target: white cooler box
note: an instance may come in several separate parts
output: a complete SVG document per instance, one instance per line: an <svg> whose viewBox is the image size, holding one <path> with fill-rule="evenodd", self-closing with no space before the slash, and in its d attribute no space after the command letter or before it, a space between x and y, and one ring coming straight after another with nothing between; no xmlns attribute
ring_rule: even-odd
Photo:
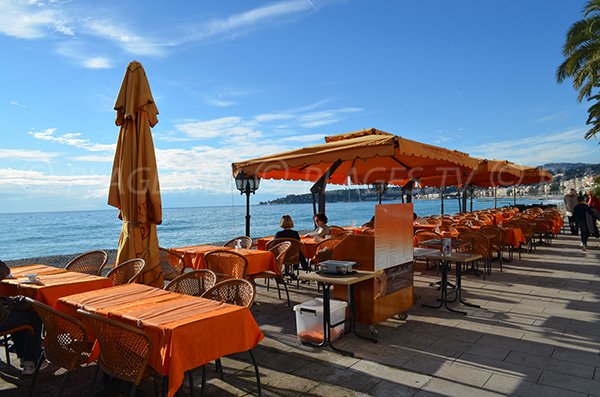
<svg viewBox="0 0 600 397"><path fill-rule="evenodd" d="M294 306L294 310L296 315L297 335L301 341L316 343L322 342L324 338L323 331L323 302L322 298L317 298ZM346 312L347 302L335 300L330 300L330 314L331 324L335 324L346 319ZM344 331L344 323L330 329L331 340L335 340L339 338Z"/></svg>

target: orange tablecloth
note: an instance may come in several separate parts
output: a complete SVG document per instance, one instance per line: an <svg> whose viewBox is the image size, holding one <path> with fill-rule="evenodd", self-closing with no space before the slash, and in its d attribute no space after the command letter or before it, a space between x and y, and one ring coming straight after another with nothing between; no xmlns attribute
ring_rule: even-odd
<svg viewBox="0 0 600 397"><path fill-rule="evenodd" d="M183 256L185 265L184 267L198 269L206 266L201 267L201 262L203 263L204 254L210 251L220 249L229 249L226 247L210 245L200 245L198 246L190 246L174 248L171 248L171 250Z"/></svg>
<svg viewBox="0 0 600 397"><path fill-rule="evenodd" d="M50 266L37 264L11 268L11 272L15 279L5 279L0 282L0 295L6 295L10 296L21 295L27 296L49 305L53 307L58 298L76 293L96 290L108 287L112 287L112 283L107 277L96 276L80 273L68 271ZM37 273L39 277L40 283L36 284L23 283L28 279L23 274Z"/></svg>
<svg viewBox="0 0 600 397"><path fill-rule="evenodd" d="M81 318L75 311L80 308L90 312L98 313L143 329L150 337L153 343L153 348L149 362L152 367L162 375L167 375L169 380L168 395L173 396L181 385L186 371L196 368L223 356L252 349L262 340L264 336L248 308L226 304L202 298L178 294L139 284L127 284L97 291L68 296L58 300L56 307L65 313Z"/></svg>
<svg viewBox="0 0 600 397"><path fill-rule="evenodd" d="M503 227L506 236L505 243L507 245L517 248L522 244L526 244L526 239L521 229L514 227Z"/></svg>
<svg viewBox="0 0 600 397"><path fill-rule="evenodd" d="M172 248L172 250L184 256L184 261L187 267L198 269L203 269L207 267L203 256L208 252L217 249L233 250L246 258L248 262L247 274L250 275L259 273L270 270L275 272L277 271L276 267L275 258L271 252L261 250L239 249L228 247L222 247L207 245L203 245L199 246L192 246L188 247Z"/></svg>

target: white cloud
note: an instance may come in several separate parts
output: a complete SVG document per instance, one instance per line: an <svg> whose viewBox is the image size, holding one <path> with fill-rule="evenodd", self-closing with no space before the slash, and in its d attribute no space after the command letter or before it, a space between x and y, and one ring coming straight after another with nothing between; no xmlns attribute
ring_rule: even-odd
<svg viewBox="0 0 600 397"><path fill-rule="evenodd" d="M58 153L47 152L43 152L38 150L31 150L9 149L0 149L0 158L6 159L17 160L37 161L44 162L48 162L59 155Z"/></svg>
<svg viewBox="0 0 600 397"><path fill-rule="evenodd" d="M72 158L72 160L87 162L108 163L112 163L114 160L114 155L85 155L83 156L77 156Z"/></svg>
<svg viewBox="0 0 600 397"><path fill-rule="evenodd" d="M63 42L55 47L55 51L59 54L71 60L75 63L83 67L91 69L104 69L113 67L112 61L108 58L103 56L89 56L90 51L86 49L86 47L84 43L80 41L69 41L67 42Z"/></svg>
<svg viewBox="0 0 600 397"><path fill-rule="evenodd" d="M165 54L165 43L160 43L160 40L152 39L150 34L138 34L127 28L125 24L119 24L107 19L96 19L88 18L83 21L83 27L85 31L93 36L110 41L120 47L127 52L134 55L141 55L160 56Z"/></svg>
<svg viewBox="0 0 600 397"><path fill-rule="evenodd" d="M102 57L94 57L90 58L84 59L81 61L81 65L87 68L94 69L105 69L110 68L113 66L112 62L108 58Z"/></svg>
<svg viewBox="0 0 600 397"><path fill-rule="evenodd" d="M247 124L243 122L242 118L237 116L226 117L204 121L192 121L175 125L176 129L191 137L199 139L207 139L219 137L252 135L256 136L261 134L252 130Z"/></svg>
<svg viewBox="0 0 600 397"><path fill-rule="evenodd" d="M218 107L230 107L236 104L236 102L219 98L206 98L206 102L211 105Z"/></svg>
<svg viewBox="0 0 600 397"><path fill-rule="evenodd" d="M31 131L27 133L31 135L36 139L68 145L94 152L101 151L114 151L116 144L104 144L94 143L87 139L77 138L82 134L78 133L70 133L59 136L54 135L56 128L50 128L43 131L37 131L39 132Z"/></svg>
<svg viewBox="0 0 600 397"><path fill-rule="evenodd" d="M269 114L260 114L255 116L254 119L258 122L265 122L276 121L293 119L295 116L291 114L283 113L271 113Z"/></svg>
<svg viewBox="0 0 600 397"><path fill-rule="evenodd" d="M26 108L26 106L25 105L15 101L10 101L9 103L14 106L20 107L22 108Z"/></svg>
<svg viewBox="0 0 600 397"><path fill-rule="evenodd" d="M282 142L297 142L301 143L310 142L324 143L324 138L323 134L305 134L303 135L298 135L280 138L278 140Z"/></svg>
<svg viewBox="0 0 600 397"><path fill-rule="evenodd" d="M553 162L574 162L587 161L598 162L599 155L597 142L583 140L585 132L583 129L573 129L557 133L525 137L498 142L494 142L465 149L471 156L484 158L503 159L520 164L533 166Z"/></svg>
<svg viewBox="0 0 600 397"><path fill-rule="evenodd" d="M0 3L0 33L10 36L22 39L34 39L43 37L52 32L58 32L64 35L73 35L73 29L68 26L69 19L51 2L32 0L2 0Z"/></svg>

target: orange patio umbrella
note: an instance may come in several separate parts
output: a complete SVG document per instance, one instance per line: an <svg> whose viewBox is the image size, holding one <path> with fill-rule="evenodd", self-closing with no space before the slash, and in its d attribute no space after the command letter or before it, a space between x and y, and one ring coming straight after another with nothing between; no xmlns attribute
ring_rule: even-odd
<svg viewBox="0 0 600 397"><path fill-rule="evenodd" d="M364 184L377 183L442 174L453 174L469 171L478 166L478 161L464 153L410 140L372 128L324 138L326 143L254 159L232 163L234 177L242 172L247 175L268 179L318 181L336 164L335 170L329 173L327 183L345 184L349 181L353 184Z"/></svg>
<svg viewBox="0 0 600 397"><path fill-rule="evenodd" d="M478 161L464 153L410 140L372 128L339 135L325 137L325 143L232 164L234 178L239 175L256 178L312 181L316 184L310 189L313 194L313 206L316 213L315 199L318 194L319 212L323 212L325 207L324 192L327 183L340 184L380 184L395 180L412 179L443 174L448 175L467 172L478 166Z"/></svg>
<svg viewBox="0 0 600 397"><path fill-rule="evenodd" d="M150 128L157 123L158 110L153 99L144 69L140 63L133 61L128 66L114 108L117 112L116 124L120 129L114 160L108 199L108 204L119 209L123 224L120 236L116 264L135 258L145 259L146 266L141 278L140 283L163 288L162 270L159 264L159 249L156 225L162 223L162 210L158 174L152 137Z"/></svg>

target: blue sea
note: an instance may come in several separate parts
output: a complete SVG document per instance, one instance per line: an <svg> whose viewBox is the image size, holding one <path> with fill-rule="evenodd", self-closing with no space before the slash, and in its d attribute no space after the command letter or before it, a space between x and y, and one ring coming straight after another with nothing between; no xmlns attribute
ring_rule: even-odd
<svg viewBox="0 0 600 397"><path fill-rule="evenodd" d="M117 211L113 209L93 211L24 213L0 214L0 259L7 260L79 253L95 249L116 249L122 223L117 217ZM226 241L233 237L245 234L245 206L223 206L221 207L169 208L163 209L163 223L157 227L160 246L174 247ZM287 205L251 205L251 237L259 237L273 234L277 231L280 217L284 214L290 214L295 222L295 230L310 230L314 228L312 221L312 204L291 204ZM327 203L326 207L330 225L360 225L370 220L374 213L375 202L347 202ZM415 212L420 216L440 213L440 200L435 200L414 200ZM473 202L473 209L494 208L493 200L478 199ZM445 213L454 213L458 211L458 200L445 200ZM517 199L518 204L542 203L540 200ZM498 207L512 204L512 199L498 199ZM557 201L546 201L545 205ZM384 204L394 202L384 200Z"/></svg>

